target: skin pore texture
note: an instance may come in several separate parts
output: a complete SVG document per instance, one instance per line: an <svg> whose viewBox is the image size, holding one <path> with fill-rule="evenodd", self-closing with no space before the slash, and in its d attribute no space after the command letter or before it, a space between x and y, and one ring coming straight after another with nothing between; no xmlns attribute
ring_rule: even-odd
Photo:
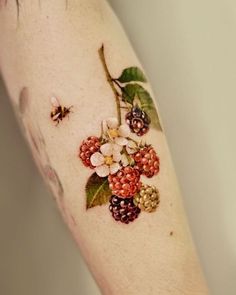
<svg viewBox="0 0 236 295"><path fill-rule="evenodd" d="M19 13L15 2L8 0L7 5L0 3L0 62L1 72L23 131L30 145L35 160L46 182L52 190L56 202L103 294L109 295L208 294L188 227L179 190L164 133L162 129L158 113L155 112L153 94L143 69L117 19L105 1L100 0L58 1L20 1ZM149 116L148 131L138 136L131 128L129 135L120 132L120 138L136 142L135 148L137 152L146 147L152 147L158 157L160 168L152 177L140 172L134 185L134 194L139 193L139 185L154 186L158 193L157 208L152 213L144 212L139 213L141 207L135 211L139 216L127 224L114 219L109 209L109 201L115 190L111 183L119 178L118 173L116 179L100 169L95 156L92 168L84 164L81 146L88 137L97 137L99 142L97 153L101 145L113 143L118 136L120 125L125 125L126 131L129 126L126 116L136 104ZM127 84L138 84L142 91L127 95L123 88ZM110 79L120 77L123 70L131 67L136 67L119 83ZM118 118L118 125L108 126L108 132L101 123L110 118ZM132 154L127 153L128 162L127 167L133 171L135 164ZM110 170L115 155L107 154L104 161ZM122 154L127 152L126 143L122 142ZM119 197L126 199L125 194L118 189ZM120 172L123 168L121 160L118 160ZM110 76L108 76L104 64L107 66ZM127 184L132 185L131 177ZM137 206L139 197L135 197Z"/></svg>

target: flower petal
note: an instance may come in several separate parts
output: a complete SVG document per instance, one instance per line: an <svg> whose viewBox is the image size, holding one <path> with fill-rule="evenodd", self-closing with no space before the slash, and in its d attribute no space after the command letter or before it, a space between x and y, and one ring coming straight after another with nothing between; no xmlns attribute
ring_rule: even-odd
<svg viewBox="0 0 236 295"><path fill-rule="evenodd" d="M116 145L117 144L121 146L125 146L128 142L128 140L126 138L122 137L119 137L115 138Z"/></svg>
<svg viewBox="0 0 236 295"><path fill-rule="evenodd" d="M121 162L123 167L126 167L129 163L127 156L124 154L121 156Z"/></svg>
<svg viewBox="0 0 236 295"><path fill-rule="evenodd" d="M105 177L109 175L110 171L108 166L106 165L101 165L103 166L96 167L95 170L98 176L103 177Z"/></svg>
<svg viewBox="0 0 236 295"><path fill-rule="evenodd" d="M122 157L120 152L116 151L114 151L113 154L113 160L114 162L118 162L122 160L121 159Z"/></svg>
<svg viewBox="0 0 236 295"><path fill-rule="evenodd" d="M113 163L110 167L110 172L111 174L115 174L116 172L120 170L121 166L117 163Z"/></svg>
<svg viewBox="0 0 236 295"><path fill-rule="evenodd" d="M137 147L137 143L132 140L129 140L128 145L127 146L131 148L136 149Z"/></svg>
<svg viewBox="0 0 236 295"><path fill-rule="evenodd" d="M104 144L100 147L100 149L101 153L105 156L111 156L113 152L113 145L110 143L106 143Z"/></svg>
<svg viewBox="0 0 236 295"><path fill-rule="evenodd" d="M119 136L124 137L128 137L130 134L130 128L128 127L129 126L124 124L120 126L118 130Z"/></svg>
<svg viewBox="0 0 236 295"><path fill-rule="evenodd" d="M136 150L131 148L127 146L126 145L126 150L129 155L133 154L137 151Z"/></svg>
<svg viewBox="0 0 236 295"><path fill-rule="evenodd" d="M116 152L121 152L123 148L122 146L117 144L113 143L112 147L113 145L113 153Z"/></svg>
<svg viewBox="0 0 236 295"><path fill-rule="evenodd" d="M96 166L100 166L100 165L104 164L104 157L100 152L96 152L91 156L90 160L91 164L96 167Z"/></svg>
<svg viewBox="0 0 236 295"><path fill-rule="evenodd" d="M131 141L130 140L126 146L126 150L128 154L134 154L137 150L137 146L135 142Z"/></svg>
<svg viewBox="0 0 236 295"><path fill-rule="evenodd" d="M106 121L108 128L114 129L118 127L118 119L115 117L110 117L112 118L108 118Z"/></svg>

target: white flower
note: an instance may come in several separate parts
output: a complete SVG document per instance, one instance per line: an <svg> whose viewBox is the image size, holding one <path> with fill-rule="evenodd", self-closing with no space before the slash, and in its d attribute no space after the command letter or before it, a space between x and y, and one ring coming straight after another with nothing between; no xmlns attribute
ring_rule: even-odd
<svg viewBox="0 0 236 295"><path fill-rule="evenodd" d="M121 159L122 166L124 167L128 166L129 162L129 160L126 154L122 154Z"/></svg>
<svg viewBox="0 0 236 295"><path fill-rule="evenodd" d="M118 119L114 117L110 118L107 118L109 119L103 121L103 128L104 132L108 135L109 139L116 143L118 145L122 146L126 146L128 143L128 138L130 134L130 130L128 126L125 124L119 125Z"/></svg>
<svg viewBox="0 0 236 295"><path fill-rule="evenodd" d="M104 143L100 148L100 152L96 152L91 156L90 160L92 165L95 166L95 170L99 177L105 177L109 175L109 174L113 174L120 170L121 166L119 163L122 159L121 151L123 147L114 143Z"/></svg>
<svg viewBox="0 0 236 295"><path fill-rule="evenodd" d="M126 150L129 155L134 154L137 150L138 148L137 143L131 140L129 140L126 146Z"/></svg>

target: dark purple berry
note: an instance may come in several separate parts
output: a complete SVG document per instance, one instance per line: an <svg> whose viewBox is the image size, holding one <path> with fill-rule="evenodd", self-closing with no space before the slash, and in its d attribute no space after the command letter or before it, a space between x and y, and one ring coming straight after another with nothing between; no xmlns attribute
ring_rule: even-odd
<svg viewBox="0 0 236 295"><path fill-rule="evenodd" d="M131 109L131 110L126 116L126 123L129 125L131 132L135 133L139 136L141 136L147 133L149 129L149 124L150 126L151 121L149 117L146 112L139 108L139 107L136 106Z"/></svg>
<svg viewBox="0 0 236 295"><path fill-rule="evenodd" d="M120 221L120 222L128 224L130 222L134 221L138 216L141 210L134 204L133 199L132 197L125 199L121 198L117 196L113 195L110 199L110 204L109 209L113 217L116 221Z"/></svg>

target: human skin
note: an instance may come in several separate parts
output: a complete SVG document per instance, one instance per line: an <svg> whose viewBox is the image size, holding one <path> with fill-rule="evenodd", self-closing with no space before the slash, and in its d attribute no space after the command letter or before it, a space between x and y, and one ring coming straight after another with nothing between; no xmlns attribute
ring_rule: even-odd
<svg viewBox="0 0 236 295"><path fill-rule="evenodd" d="M156 149L160 160L160 171L157 176L144 181L149 184L157 186L160 193L160 204L155 213L142 212L136 220L128 224L117 222L111 217L107 204L86 210L86 201L85 186L93 171L84 165L78 155L80 144L89 136L99 136L101 132L101 123L104 119L117 116L117 107L113 92L107 80L98 50L104 45L106 63L113 77L118 77L123 69L133 65L142 68L115 16L105 1L99 0L60 1L56 0L42 2L39 8L38 1L21 1L18 18L15 1L10 1L0 9L0 63L1 71L15 110L29 142L35 159L40 170L53 193L58 206L103 294L115 295L194 294L208 294L190 234L164 132L160 129L150 128L144 139ZM72 106L71 113L56 125L50 118L52 96L56 96L65 107ZM153 95L149 84L145 83L146 89Z"/></svg>

